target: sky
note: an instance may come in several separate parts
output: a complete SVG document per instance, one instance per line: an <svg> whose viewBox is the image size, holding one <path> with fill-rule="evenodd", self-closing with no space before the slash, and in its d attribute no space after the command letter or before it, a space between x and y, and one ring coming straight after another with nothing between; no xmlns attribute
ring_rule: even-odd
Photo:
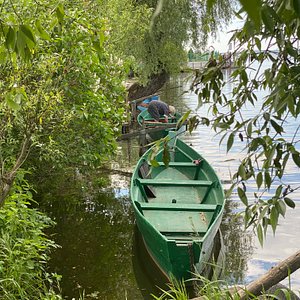
<svg viewBox="0 0 300 300"><path fill-rule="evenodd" d="M227 27L222 30L220 30L217 34L216 38L209 38L208 44L207 47L214 47L215 50L223 53L233 49L231 47L229 44L229 40L233 34L232 30L238 29L242 27L244 21L238 20L236 17Z"/></svg>

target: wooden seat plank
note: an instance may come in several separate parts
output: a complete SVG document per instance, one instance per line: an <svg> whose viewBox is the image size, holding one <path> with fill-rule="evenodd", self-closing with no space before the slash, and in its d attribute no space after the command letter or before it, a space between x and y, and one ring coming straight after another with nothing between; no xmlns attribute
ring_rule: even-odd
<svg viewBox="0 0 300 300"><path fill-rule="evenodd" d="M208 226L213 213L208 213L208 215L200 211L176 211L154 210L143 210L143 213L146 219L160 232L178 235L179 234L196 234L198 233L205 234L208 229Z"/></svg>
<svg viewBox="0 0 300 300"><path fill-rule="evenodd" d="M169 186L200 186L207 187L211 186L213 182L212 181L200 180L177 180L161 179L155 180L157 179L142 179L138 178L135 180L138 180L140 184L145 185L151 185L156 186L160 185Z"/></svg>
<svg viewBox="0 0 300 300"><path fill-rule="evenodd" d="M139 202L140 205L143 210L157 210L178 211L194 211L209 212L213 212L217 209L217 205L211 204L197 204L177 203L159 203Z"/></svg>
<svg viewBox="0 0 300 300"><path fill-rule="evenodd" d="M168 166L171 167L198 167L199 165L193 162L169 162ZM159 166L164 166L166 165L162 162L158 162Z"/></svg>

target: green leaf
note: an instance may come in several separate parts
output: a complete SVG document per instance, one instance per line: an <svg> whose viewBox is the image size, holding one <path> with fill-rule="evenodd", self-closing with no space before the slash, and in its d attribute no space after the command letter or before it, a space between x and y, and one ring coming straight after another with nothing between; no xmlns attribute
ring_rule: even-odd
<svg viewBox="0 0 300 300"><path fill-rule="evenodd" d="M5 63L6 62L7 54L6 48L3 44L1 47L0 45L0 65Z"/></svg>
<svg viewBox="0 0 300 300"><path fill-rule="evenodd" d="M255 42L257 47L260 52L261 50L261 40L259 38L255 38Z"/></svg>
<svg viewBox="0 0 300 300"><path fill-rule="evenodd" d="M262 172L260 172L257 174L256 181L258 189L260 189L261 185L262 185L263 177Z"/></svg>
<svg viewBox="0 0 300 300"><path fill-rule="evenodd" d="M231 133L229 136L228 140L227 141L227 152L229 152L233 144L234 140L234 133Z"/></svg>
<svg viewBox="0 0 300 300"><path fill-rule="evenodd" d="M14 97L15 96L11 94L7 94L5 98L7 106L11 109L15 111L16 111L20 110L21 106L16 102L15 103Z"/></svg>
<svg viewBox="0 0 300 300"><path fill-rule="evenodd" d="M154 159L150 160L150 162L151 166L155 167L159 167L159 162L158 164L157 160Z"/></svg>
<svg viewBox="0 0 300 300"><path fill-rule="evenodd" d="M279 185L276 190L275 194L277 198L279 198L281 194L283 187L282 185Z"/></svg>
<svg viewBox="0 0 300 300"><path fill-rule="evenodd" d="M46 30L43 28L40 22L40 20L36 20L35 24L41 38L46 40L50 40L50 37Z"/></svg>
<svg viewBox="0 0 300 300"><path fill-rule="evenodd" d="M278 222L278 218L279 214L275 206L273 206L271 210L270 219L271 226L273 230L274 235L275 233Z"/></svg>
<svg viewBox="0 0 300 300"><path fill-rule="evenodd" d="M252 1L246 0L240 0L240 2L251 20L253 21L257 29L260 25L261 24L260 15L260 11L262 4L261 5L261 0L250 0Z"/></svg>
<svg viewBox="0 0 300 300"><path fill-rule="evenodd" d="M56 9L56 12L57 18L60 23L62 23L63 19L65 15L65 13L62 5L58 5Z"/></svg>
<svg viewBox="0 0 300 300"><path fill-rule="evenodd" d="M215 4L216 2L216 0L207 0L207 6L208 10L211 10Z"/></svg>
<svg viewBox="0 0 300 300"><path fill-rule="evenodd" d="M264 239L263 232L261 224L258 224L257 227L257 231L258 239L260 243L261 246L263 246Z"/></svg>
<svg viewBox="0 0 300 300"><path fill-rule="evenodd" d="M246 195L243 189L239 187L237 189L238 195L240 199L245 206L248 206L248 200Z"/></svg>
<svg viewBox="0 0 300 300"><path fill-rule="evenodd" d="M167 143L165 143L164 146L163 151L163 155L162 159L166 167L167 165L168 167L170 160L170 153L169 148Z"/></svg>
<svg viewBox="0 0 300 300"><path fill-rule="evenodd" d="M284 201L282 200L280 200L276 203L278 203L278 209L280 214L284 217L286 212L286 205Z"/></svg>
<svg viewBox="0 0 300 300"><path fill-rule="evenodd" d="M259 217L257 222L260 223L263 218L264 218L268 210L269 210L269 206L267 204L261 211L259 214Z"/></svg>
<svg viewBox="0 0 300 300"><path fill-rule="evenodd" d="M105 34L103 30L102 29L99 33L99 42L101 47L103 47L105 39Z"/></svg>
<svg viewBox="0 0 300 300"><path fill-rule="evenodd" d="M282 126L281 126L278 124L273 120L269 121L271 122L271 124L277 133L280 134L284 131L283 130Z"/></svg>
<svg viewBox="0 0 300 300"><path fill-rule="evenodd" d="M186 121L189 116L191 112L191 110L187 110L189 111L185 112L183 116L180 116L182 117L178 120L177 124L178 122L177 128L180 128L185 121Z"/></svg>
<svg viewBox="0 0 300 300"><path fill-rule="evenodd" d="M262 20L267 29L271 32L273 32L275 27L275 24L271 14L269 10L269 7L265 5L262 9Z"/></svg>
<svg viewBox="0 0 300 300"><path fill-rule="evenodd" d="M293 153L292 156L292 158L295 164L299 167L300 167L300 157L299 153Z"/></svg>
<svg viewBox="0 0 300 300"><path fill-rule="evenodd" d="M248 80L248 76L245 70L242 70L240 75L242 80L244 84L247 84Z"/></svg>
<svg viewBox="0 0 300 300"><path fill-rule="evenodd" d="M28 39L32 42L29 44L34 46L36 42L33 32L30 26L28 25L20 25L20 30L23 32L27 39Z"/></svg>
<svg viewBox="0 0 300 300"><path fill-rule="evenodd" d="M299 18L300 16L300 0L293 0L293 4L294 8L295 11Z"/></svg>
<svg viewBox="0 0 300 300"><path fill-rule="evenodd" d="M269 189L271 185L271 180L272 182L270 174L267 170L265 173L265 184L268 189Z"/></svg>
<svg viewBox="0 0 300 300"><path fill-rule="evenodd" d="M298 50L294 47L293 46L290 42L286 42L286 49L289 55L290 55L295 58L299 57L298 56Z"/></svg>
<svg viewBox="0 0 300 300"><path fill-rule="evenodd" d="M194 116L190 118L189 117L188 124L188 129L190 133L195 129L196 129L199 123L199 121L196 115Z"/></svg>
<svg viewBox="0 0 300 300"><path fill-rule="evenodd" d="M251 137L252 135L252 124L251 120L248 124L247 129L247 133L248 137Z"/></svg>
<svg viewBox="0 0 300 300"><path fill-rule="evenodd" d="M243 179L246 179L246 172L245 168L243 164L240 164L238 171L238 175Z"/></svg>
<svg viewBox="0 0 300 300"><path fill-rule="evenodd" d="M9 27L9 29L6 35L6 38L5 43L7 48L9 48L14 49L16 41L16 34L15 30L11 27Z"/></svg>
<svg viewBox="0 0 300 300"><path fill-rule="evenodd" d="M16 51L21 57L25 58L25 48L27 45L26 37L24 33L22 31L18 31L17 34L16 47Z"/></svg>
<svg viewBox="0 0 300 300"><path fill-rule="evenodd" d="M100 42L98 38L95 38L92 43L95 50L100 54L102 53L103 48L101 46Z"/></svg>
<svg viewBox="0 0 300 300"><path fill-rule="evenodd" d="M295 208L295 202L291 199L287 197L285 197L284 200L287 205L292 208Z"/></svg>

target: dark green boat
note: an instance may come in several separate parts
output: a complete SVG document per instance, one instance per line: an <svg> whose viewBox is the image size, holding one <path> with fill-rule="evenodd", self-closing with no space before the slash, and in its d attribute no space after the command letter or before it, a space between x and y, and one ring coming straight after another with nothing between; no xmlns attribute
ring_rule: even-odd
<svg viewBox="0 0 300 300"><path fill-rule="evenodd" d="M167 168L163 162L163 148L159 151L156 157L159 167L153 167L149 175L148 156L151 152L151 148L141 157L136 166L131 181L131 197L138 227L149 253L158 266L169 279L173 277L179 280L192 278L194 273L204 274L213 251L213 241L219 229L223 213L225 198L221 183L214 170L206 160L194 150L178 138L175 131L169 134L170 139L169 143L171 160Z"/></svg>
<svg viewBox="0 0 300 300"><path fill-rule="evenodd" d="M153 117L148 113L148 110L144 110L137 116L137 120L140 126L145 127L143 128L149 129L153 128L153 129L157 128L158 130L149 131L149 135L152 140L154 141L158 140L167 136L169 131L172 130L176 129L177 123L180 118L181 118L181 114L180 114L176 112L174 117L173 118L169 117L168 119L168 123L154 122L155 121ZM186 129L184 124L180 129L181 133L182 132ZM163 121L164 119L165 118L160 119Z"/></svg>

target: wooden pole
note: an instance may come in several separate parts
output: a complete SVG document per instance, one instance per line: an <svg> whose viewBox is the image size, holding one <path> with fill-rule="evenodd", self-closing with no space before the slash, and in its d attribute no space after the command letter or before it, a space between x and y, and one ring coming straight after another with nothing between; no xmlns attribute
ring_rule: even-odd
<svg viewBox="0 0 300 300"><path fill-rule="evenodd" d="M247 299L249 294L256 296L260 295L263 291L266 291L273 286L281 281L300 268L300 251L297 252L290 256L286 259L282 261L272 268L264 275L249 284L243 289L237 292L241 300Z"/></svg>
<svg viewBox="0 0 300 300"><path fill-rule="evenodd" d="M155 94L148 95L134 100L130 101L131 105L132 103L137 104L142 101L153 96L156 96L161 94L159 93L153 93Z"/></svg>
<svg viewBox="0 0 300 300"><path fill-rule="evenodd" d="M279 263L262 276L260 277L243 288L236 286L230 289L232 295L238 295L240 300L244 300L250 298L253 296L259 296L264 292L268 290L273 286L274 286L294 272L300 268L300 251L298 251ZM208 298L202 297L195 298L190 299L192 300L202 300Z"/></svg>
<svg viewBox="0 0 300 300"><path fill-rule="evenodd" d="M145 128L128 133L124 134L123 134L117 138L118 141L128 139L139 136L142 134L155 132L170 128L176 128L177 124L175 123L152 123L158 126L149 128Z"/></svg>
<svg viewBox="0 0 300 300"><path fill-rule="evenodd" d="M141 132L140 130L139 141L140 148L139 151L139 156L141 157L146 151L147 150L146 147L147 142L146 135L145 123L143 123L142 128Z"/></svg>

